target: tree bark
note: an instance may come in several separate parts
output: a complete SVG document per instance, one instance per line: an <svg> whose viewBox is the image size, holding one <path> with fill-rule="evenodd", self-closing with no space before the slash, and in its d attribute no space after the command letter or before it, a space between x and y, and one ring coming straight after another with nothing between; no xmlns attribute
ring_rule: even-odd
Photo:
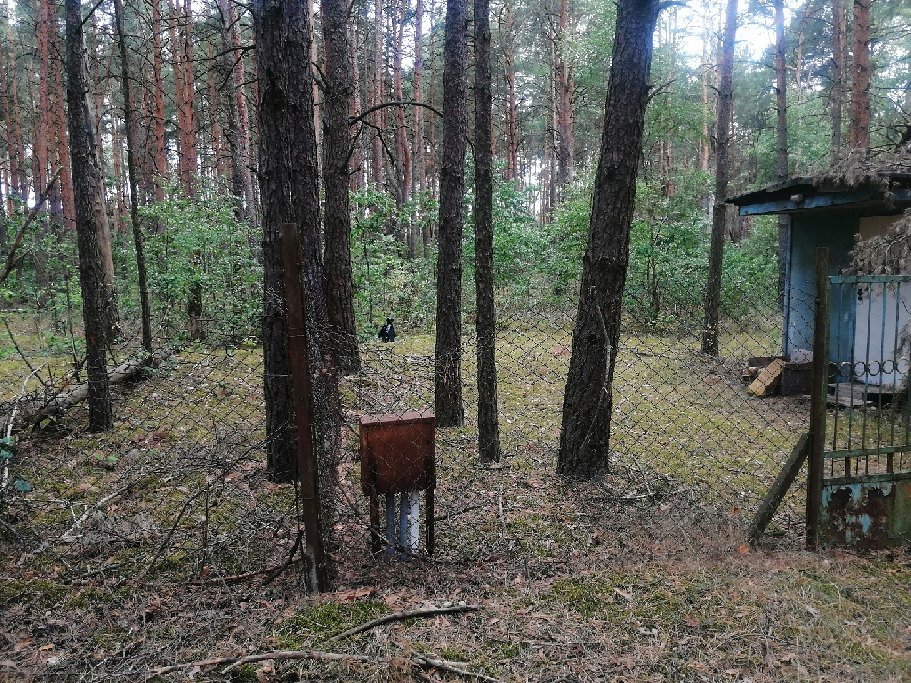
<svg viewBox="0 0 911 683"><path fill-rule="evenodd" d="M325 76L323 150L324 154L323 173L325 196L324 234L328 316L340 371L346 375L359 372L360 364L353 300L354 294L350 244L351 226L349 191L349 153L351 142L348 121L353 93L349 56L347 0L321 0L322 25L326 67Z"/></svg>
<svg viewBox="0 0 911 683"><path fill-rule="evenodd" d="M411 233L410 219L404 214L403 207L410 200L412 180L412 166L411 151L408 141L405 105L395 107L397 182L395 194L399 210L400 222L399 230L400 236L407 244L409 257L415 258L415 241ZM404 101L403 90L402 55L404 43L404 30L409 0L401 0L397 20L393 57L393 99L398 102Z"/></svg>
<svg viewBox="0 0 911 683"><path fill-rule="evenodd" d="M424 0L416 0L414 22L414 63L412 72L413 94L415 102L424 102L424 37L423 33L424 9ZM413 170L413 187L416 192L421 193L425 188L424 111L423 107L414 107L413 112L413 135L412 148ZM424 245L424 258L428 256L426 243Z"/></svg>
<svg viewBox="0 0 911 683"><path fill-rule="evenodd" d="M842 142L842 123L844 96L845 70L845 37L846 29L845 12L842 0L831 0L833 41L832 82L830 96L830 109L832 134L831 141L831 147L832 163L836 162L841 152Z"/></svg>
<svg viewBox="0 0 911 683"><path fill-rule="evenodd" d="M465 420L462 399L461 356L462 236L463 222L464 168L466 145L467 116L466 112L467 48L465 34L467 27L467 0L447 0L444 53L443 92L443 130L438 231L437 296L435 357L435 408L437 425L441 427L461 426Z"/></svg>
<svg viewBox="0 0 911 683"><path fill-rule="evenodd" d="M238 158L236 162L244 206L244 217L255 225L259 222L256 214L255 197L250 169L251 154L250 149L250 120L245 93L246 85L245 69L238 28L232 0L219 0L223 25L223 42L233 78L233 87L229 88L225 104L229 114L229 125L233 126L235 119L237 128L235 137Z"/></svg>
<svg viewBox="0 0 911 683"><path fill-rule="evenodd" d="M854 0L853 9L854 24L853 45L853 81L850 108L849 146L853 149L868 150L870 146L871 109L870 98L871 73L870 52L871 21L870 16L871 0Z"/></svg>
<svg viewBox="0 0 911 683"><path fill-rule="evenodd" d="M359 117L363 109L361 66L359 55L359 27L358 18L355 13L349 31L350 39L350 46L349 60L351 65L353 96L351 103L350 115L353 119ZM361 135L357 134L352 142L352 158L351 165L353 169L350 179L350 188L354 193L363 189L365 184L365 153Z"/></svg>
<svg viewBox="0 0 911 683"><path fill-rule="evenodd" d="M51 112L49 91L50 79L49 50L50 18L50 0L39 0L39 13L36 30L38 65L38 104L33 151L33 189L35 197L39 197L48 180L48 163L49 117Z"/></svg>
<svg viewBox="0 0 911 683"><path fill-rule="evenodd" d="M147 273L144 252L144 240L139 215L140 195L139 197L136 151L138 147L135 123L135 115L132 94L131 71L123 25L124 15L122 0L114 0L115 25L118 39L121 65L121 75L124 105L124 114L127 143L127 168L129 188L131 225L137 268L140 303L143 347L151 353L152 347L151 323Z"/></svg>
<svg viewBox="0 0 911 683"><path fill-rule="evenodd" d="M385 64L383 6L382 0L375 0L374 11L375 36L374 53L374 71L372 87L372 106L376 107L382 104L384 96ZM385 165L383 156L382 133L385 128L385 115L383 109L377 109L371 116L373 128L371 139L371 157L372 179L375 186L379 191L383 188L384 176L383 170Z"/></svg>
<svg viewBox="0 0 911 683"><path fill-rule="evenodd" d="M294 477L293 416L287 336L287 325L281 245L281 225L295 222L300 234L307 335L310 341L314 415L314 445L319 465L321 491L318 502L327 545L331 539L332 490L338 454L338 391L331 349L326 333L328 322L324 276L320 251L318 174L316 160L316 135L313 126L312 71L299 65L310 63L310 30L306 0L254 0L253 9L259 90L260 184L263 212L264 311L263 315L264 379L269 472L274 481L287 481Z"/></svg>
<svg viewBox="0 0 911 683"><path fill-rule="evenodd" d="M163 201L165 197L165 188L168 174L165 144L165 117L163 76L161 0L150 0L151 4L152 76L153 100L153 138L152 149L154 176L154 196L156 201Z"/></svg>
<svg viewBox="0 0 911 683"><path fill-rule="evenodd" d="M475 50L475 142L474 146L475 178L474 220L475 224L475 259L477 362L478 412L478 453L482 462L497 462L500 458L497 389L495 353L496 328L493 271L493 182L491 52L491 41L489 0L474 0Z"/></svg>
<svg viewBox="0 0 911 683"><path fill-rule="evenodd" d="M776 104L777 116L776 121L777 143L777 174L779 182L783 182L789 175L787 101L786 45L784 27L784 0L775 0L776 51L775 56L776 88ZM790 217L781 213L778 217L779 257L779 273L778 288L779 296L783 296L786 286L786 265L790 247Z"/></svg>
<svg viewBox="0 0 911 683"><path fill-rule="evenodd" d="M621 0L619 4L602 139L591 212L589 238L584 259L578 311L573 333L572 352L564 399L561 436L557 470L564 475L593 477L607 469L612 402L611 393L621 322L622 300L628 266L630 228L633 214L638 161L641 152L645 113L649 97L649 80L653 50L653 35L660 7L660 0Z"/></svg>
<svg viewBox="0 0 911 683"><path fill-rule="evenodd" d="M506 165L505 180L514 182L518 177L518 137L517 114L515 58L515 18L512 1L508 0L505 6L506 21L505 26L504 68L506 85L506 113L505 117L506 137Z"/></svg>
<svg viewBox="0 0 911 683"><path fill-rule="evenodd" d="M62 198L63 212L63 225L69 229L75 229L75 199L73 185L65 103L66 95L62 79L64 67L63 54L60 44L56 20L50 35L50 48L52 56L52 74L51 93L53 110L51 117L53 125L60 170L60 190Z"/></svg>
<svg viewBox="0 0 911 683"><path fill-rule="evenodd" d="M104 189L102 172L96 155L95 136L95 121L89 99L90 91L84 44L83 25L80 0L66 0L66 45L68 120L76 201L76 223L86 345L89 404L89 431L102 431L110 428L113 421L106 361L106 354L109 338L113 291L105 276L102 248L98 238L107 232L107 217L104 207Z"/></svg>
<svg viewBox="0 0 911 683"><path fill-rule="evenodd" d="M18 197L23 203L27 201L28 194L24 147L24 140L22 132L21 104L19 95L16 50L13 43L13 35L11 23L7 22L6 31L7 41L10 47L10 96L12 103L12 121L13 125L11 142L15 150L16 158L16 165L11 174L14 179Z"/></svg>
<svg viewBox="0 0 911 683"><path fill-rule="evenodd" d="M569 0L560 0L559 23L556 44L556 79L557 167L556 190L557 198L562 199L567 185L572 181L574 169L573 158L574 146L573 113L574 85L573 78L567 55L570 33Z"/></svg>
<svg viewBox="0 0 911 683"><path fill-rule="evenodd" d="M235 62L238 56L234 49L231 33L233 29L233 6L231 0L219 0L219 11L221 34L220 75L223 85L221 98L226 116L225 138L227 142L231 169L231 191L234 202L234 214L240 220L249 220L252 203L252 187L248 196L246 184L250 177L242 149L243 145L238 104L239 99L236 95Z"/></svg>
<svg viewBox="0 0 911 683"><path fill-rule="evenodd" d="M709 168L709 163L712 143L709 128L709 124L712 114L709 93L710 73L712 69L708 57L708 30L703 35L703 45L702 64L700 70L702 117L702 137L700 147L700 169L707 174Z"/></svg>
<svg viewBox="0 0 911 683"><path fill-rule="evenodd" d="M737 0L727 0L727 7L720 69L716 133L716 177L708 276L704 305L704 321L701 346L702 352L714 356L718 356L718 329L724 240L725 234L727 210L726 200L729 180L729 162L728 155L733 106L733 94L732 89L734 44L737 25Z"/></svg>
<svg viewBox="0 0 911 683"><path fill-rule="evenodd" d="M12 31L8 15L8 9L4 6L3 14L4 30L3 35L7 42L2 48L4 59L4 77L3 104L4 121L7 133L6 140L10 166L9 171L9 190L7 198L9 214L12 215L14 205L12 201L13 196L24 203L27 192L25 187L23 163L19 150L22 146L19 124L18 79L16 72L16 51L12 41Z"/></svg>
<svg viewBox="0 0 911 683"><path fill-rule="evenodd" d="M235 204L239 203L243 208L243 188L238 184L236 192L234 186L234 174L226 172L224 160L226 155L225 148L229 147L227 155L230 160L230 142L226 141L231 131L225 131L222 122L222 112L227 120L233 117L228 112L228 108L233 109L233 104L228 101L231 106L222 107L221 102L232 99L220 97L218 80L227 77L230 91L230 70L226 75L220 67L219 53L225 53L223 39L220 45L214 41L207 44L206 62L211 65L208 69L208 103L207 110L209 122L210 156L208 166L214 186L221 187L230 176ZM229 129L232 124L226 121L226 125ZM232 115L236 122L236 110ZM205 177L205 163L202 173ZM235 122L234 127L235 135L237 127ZM242 211L239 217L243 218Z"/></svg>
<svg viewBox="0 0 911 683"><path fill-rule="evenodd" d="M184 189L188 196L194 196L196 189L198 170L198 160L195 103L195 86L193 36L193 25L192 4L191 0L184 0L181 36L181 57L183 93L181 99L184 108L185 136L185 155L187 183Z"/></svg>

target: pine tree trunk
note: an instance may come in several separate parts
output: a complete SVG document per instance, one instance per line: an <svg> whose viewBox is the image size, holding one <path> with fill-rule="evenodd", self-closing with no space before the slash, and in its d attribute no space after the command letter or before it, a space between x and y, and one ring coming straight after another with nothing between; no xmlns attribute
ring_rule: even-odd
<svg viewBox="0 0 911 683"><path fill-rule="evenodd" d="M319 65L319 55L317 47L317 35L315 29L315 0L307 0L307 8L309 20L308 24L310 28L309 45L310 45L309 62L312 72L311 86L312 92L314 129L316 138L317 152L316 162L318 171L321 163L323 142L322 119L322 103L320 99L320 92L317 81L321 71L326 65Z"/></svg>
<svg viewBox="0 0 911 683"><path fill-rule="evenodd" d="M832 134L831 141L832 163L836 161L841 152L842 142L842 123L844 96L845 70L845 35L846 31L845 12L842 0L831 0L833 38L832 83L830 95L830 109Z"/></svg>
<svg viewBox="0 0 911 683"><path fill-rule="evenodd" d="M227 30L227 36L223 35L223 41L228 40L224 47L227 54L228 61L233 71L233 87L228 90L233 101L225 102L231 126L235 117L237 124L236 138L238 161L245 217L255 225L259 224L256 212L255 197L250 166L251 155L250 146L250 120L245 93L246 79L244 63L234 9L234 3L230 0L219 0L221 7L221 15L224 21L223 30Z"/></svg>
<svg viewBox="0 0 911 683"><path fill-rule="evenodd" d="M477 362L478 412L478 453L482 462L497 462L500 458L497 389L495 353L496 327L493 272L493 165L492 142L493 136L491 66L491 41L489 0L474 0L475 52L475 140L474 144L475 178L474 220L475 224L475 259Z"/></svg>
<svg viewBox="0 0 911 683"><path fill-rule="evenodd" d="M295 451L292 431L293 413L285 312L284 279L281 252L281 225L292 221L293 215L290 202L291 170L286 160L286 150L290 142L287 100L289 96L284 64L283 34L287 29L281 8L270 2L256 2L253 7L260 99L258 103L259 125L259 176L262 211L264 282L263 327L264 381L267 445L267 463L270 479L277 482L291 482L295 476Z"/></svg>
<svg viewBox="0 0 911 683"><path fill-rule="evenodd" d="M737 0L727 0L726 18L721 60L716 132L716 168L715 203L713 208L708 278L704 308L704 321L701 346L702 352L714 356L718 356L718 331L723 252L727 212L726 200L729 180L729 162L728 155L733 106L733 94L732 89L734 44L737 25Z"/></svg>
<svg viewBox="0 0 911 683"><path fill-rule="evenodd" d="M126 192L124 188L124 169L122 149L123 143L119 120L113 110L110 115L111 121L111 148L113 196L113 210L112 233L116 234L124 229L124 224L126 216ZM113 105L113 88L109 93L109 99Z"/></svg>
<svg viewBox="0 0 911 683"><path fill-rule="evenodd" d="M39 13L36 29L38 65L38 89L39 93L36 125L33 146L33 191L36 198L40 197L47 185L48 177L48 163L49 117L51 112L49 90L50 80L49 47L50 19L50 0L39 0Z"/></svg>
<svg viewBox="0 0 911 683"><path fill-rule="evenodd" d="M189 197L195 194L198 171L198 159L195 105L195 88L193 36L192 0L184 0L183 28L181 32L182 46L181 64L183 68L183 93L182 100L185 113L184 118L186 130L185 157L188 182L185 190Z"/></svg>
<svg viewBox="0 0 911 683"><path fill-rule="evenodd" d="M414 100L419 103L424 101L424 37L423 33L424 9L424 0L416 0L414 20L414 63L412 73L413 92ZM425 190L424 117L424 108L419 106L413 109L413 131L412 148L413 170L413 189L419 193ZM424 258L428 256L425 243Z"/></svg>
<svg viewBox="0 0 911 683"><path fill-rule="evenodd" d="M220 13L221 21L222 47L220 61L220 76L224 85L222 95L227 125L224 133L227 143L231 169L231 192L234 199L234 214L240 220L248 220L252 205L247 198L247 190L245 186L245 171L249 177L248 169L246 169L242 150L242 135L235 91L236 85L232 77L233 64L235 57L231 44L229 33L228 14L223 6ZM221 1L230 7L230 0L226 3Z"/></svg>
<svg viewBox="0 0 911 683"><path fill-rule="evenodd" d="M218 53L225 52L223 41L220 46L214 42L208 43L206 61L210 65L208 69L208 105L207 110L209 121L210 153L209 170L215 187L222 187L225 180L229 177L224 164L226 142L221 117L221 104L222 99L219 95L218 81L224 78L225 74L220 73ZM240 200L241 206L243 202L242 186L238 192L233 192L234 196ZM227 79L228 89L231 85L231 80ZM233 185L233 172L230 177Z"/></svg>
<svg viewBox="0 0 911 683"><path fill-rule="evenodd" d="M0 250L6 251L6 237L7 221L14 211L14 203L13 198L16 193L15 178L16 155L12 139L12 116L11 112L12 104L10 93L11 87L11 74L7 66L7 45L0 45L0 87L0 106L2 106L4 131L6 131L6 152L9 165L4 170L3 178L5 205L5 211L2 222L3 238L0 242ZM0 19L5 25L8 20L6 8L4 6Z"/></svg>
<svg viewBox="0 0 911 683"><path fill-rule="evenodd" d="M104 190L102 174L95 147L95 121L89 101L90 91L84 44L81 4L80 0L66 0L66 46L68 123L71 146L74 183L76 187L76 222L87 358L89 422L89 431L102 431L110 428L113 422L106 362L106 350L109 339L110 308L113 300L113 291L106 281L102 250L99 237L107 232L107 217L104 208Z"/></svg>
<svg viewBox="0 0 911 683"><path fill-rule="evenodd" d="M702 63L700 71L702 115L702 136L700 148L700 169L706 174L709 169L709 163L711 151L711 139L709 129L709 122L712 117L710 102L709 91L710 74L711 68L708 58L708 39L703 44L703 50Z"/></svg>
<svg viewBox="0 0 911 683"><path fill-rule="evenodd" d="M519 177L518 160L518 137L515 60L515 18L511 0L506 3L505 10L506 14L504 67L507 93L506 102L506 145L507 151L505 180L514 181Z"/></svg>
<svg viewBox="0 0 911 683"><path fill-rule="evenodd" d="M437 147L437 120L432 118L427 131L427 143L428 155L426 173L425 177L428 181L430 194L435 199L439 199L439 181ZM430 51L428 104L432 107L436 108L436 81L435 77L436 51L432 39ZM434 235L432 221L425 221L424 242L428 249Z"/></svg>
<svg viewBox="0 0 911 683"><path fill-rule="evenodd" d="M853 11L854 23L853 48L853 81L850 108L849 146L853 149L868 150L870 146L870 135L871 115L870 92L871 78L870 47L871 27L870 10L871 0L854 0Z"/></svg>
<svg viewBox="0 0 911 683"><path fill-rule="evenodd" d="M295 474L293 439L290 428L293 422L281 245L281 225L294 222L299 228L306 311L314 398L314 440L321 471L321 506L332 505L331 483L338 451L338 395L329 337L324 274L320 255L319 200L315 131L313 127L312 74L309 69L296 67L310 59L309 20L305 0L257 0L253 5L258 80L260 84L259 117L260 152L259 173L263 215L264 312L263 316L264 374L268 468L273 481L289 481Z"/></svg>
<svg viewBox="0 0 911 683"><path fill-rule="evenodd" d="M24 150L25 146L22 130L21 104L19 94L16 51L13 41L12 25L8 22L6 29L7 41L10 47L10 95L12 102L12 143L15 149L16 159L16 167L12 173L19 198L23 203L27 201L28 195L28 184Z"/></svg>
<svg viewBox="0 0 911 683"><path fill-rule="evenodd" d="M573 333L572 353L564 400L558 472L565 475L592 477L606 470L609 464L610 423L612 404L611 391L620 332L623 292L627 274L630 228L633 214L638 161L641 153L645 113L648 101L653 35L660 7L660 0L621 0L619 4L600 155L592 204L589 239L584 259L578 312Z"/></svg>
<svg viewBox="0 0 911 683"><path fill-rule="evenodd" d="M570 33L569 0L560 0L559 24L556 45L556 109L557 160L556 195L562 200L566 186L572 181L574 169L573 158L574 145L573 114L574 85L573 78L567 55Z"/></svg>
<svg viewBox="0 0 911 683"><path fill-rule="evenodd" d="M182 49L182 41L178 31L180 20L178 8L179 0L168 0L169 19L168 24L170 57L174 94L177 133L176 137L177 173L181 188L185 194L189 194L190 181L187 161L186 114L183 98L185 92L183 82L184 70L181 63Z"/></svg>
<svg viewBox="0 0 911 683"><path fill-rule="evenodd" d="M156 201L163 201L165 197L165 188L168 174L165 143L165 119L162 46L162 21L160 7L161 0L149 0L151 4L152 57L153 67L152 81L153 97L153 135L152 150L154 174L154 196Z"/></svg>
<svg viewBox="0 0 911 683"><path fill-rule="evenodd" d="M780 183L789 177L788 140L786 50L784 26L784 0L775 0L776 51L775 60L776 83L777 137L777 175ZM786 283L786 265L790 247L790 217L781 213L778 218L779 252L779 297L784 294Z"/></svg>
<svg viewBox="0 0 911 683"><path fill-rule="evenodd" d="M354 119L358 118L363 110L361 64L359 57L359 30L358 15L354 14L349 30L350 42L349 60L351 65L353 92L353 97L351 102L350 117ZM361 135L356 135L353 144L351 165L354 171L350 178L350 188L354 193L364 189L365 179L365 153Z"/></svg>
<svg viewBox="0 0 911 683"><path fill-rule="evenodd" d="M438 231L437 297L435 358L435 407L437 426L442 427L461 426L465 420L462 399L461 356L462 235L463 225L464 167L466 148L467 115L466 111L467 49L465 34L467 27L467 15L466 0L447 0L445 32L443 84L443 130Z"/></svg>
<svg viewBox="0 0 911 683"><path fill-rule="evenodd" d="M50 48L52 55L52 74L51 93L53 110L51 118L55 134L59 166L61 170L59 182L62 199L64 226L69 229L75 229L75 203L69 143L67 132L66 101L66 94L63 83L62 77L65 66L63 56L64 52L60 45L59 36L55 22L54 29L50 35Z"/></svg>
<svg viewBox="0 0 911 683"><path fill-rule="evenodd" d="M353 301L354 297L350 247L351 225L349 194L349 152L351 141L348 124L348 117L351 106L353 81L351 77L347 28L347 0L321 0L322 25L326 67L325 76L324 129L323 146L324 156L323 173L325 196L325 267L327 282L327 299L328 317L340 371L346 375L360 371L360 361Z"/></svg>
<svg viewBox="0 0 911 683"><path fill-rule="evenodd" d="M374 13L374 29L375 33L374 56L374 68L372 88L373 96L371 106L377 107L383 103L384 95L385 69L384 62L385 56L384 45L383 0L375 0ZM378 190L382 190L384 181L384 154L381 135L385 128L385 116L382 109L378 109L371 116L373 128L371 139L371 151L372 179L375 186Z"/></svg>
<svg viewBox="0 0 911 683"><path fill-rule="evenodd" d="M408 142L406 114L404 105L398 105L395 110L396 142L398 172L396 197L400 209L410 200L412 180L412 169L411 150ZM409 0L401 0L401 5L398 13L393 56L393 97L395 101L402 102L404 98L403 91L402 55L404 44L404 30L409 3ZM405 224L402 228L403 236L409 247L409 255L414 258L414 244L411 238L409 221L405 220Z"/></svg>
<svg viewBox="0 0 911 683"><path fill-rule="evenodd" d="M17 75L16 70L16 52L12 42L12 31L9 23L8 10L4 5L3 13L4 33L6 42L1 48L4 60L3 71L3 108L4 122L7 133L6 140L9 163L9 174L7 200L9 216L14 212L14 197L23 202L26 195L23 178L22 161L19 151L20 144L17 135L22 136L19 132Z"/></svg>
<svg viewBox="0 0 911 683"><path fill-rule="evenodd" d="M144 241L139 214L140 201L136 154L138 147L136 131L135 112L132 94L131 71L123 25L124 17L122 0L114 0L115 24L119 46L121 69L121 76L124 104L124 114L127 144L127 170L129 187L131 228L137 266L143 347L148 351L152 352L152 341L148 281L144 249Z"/></svg>

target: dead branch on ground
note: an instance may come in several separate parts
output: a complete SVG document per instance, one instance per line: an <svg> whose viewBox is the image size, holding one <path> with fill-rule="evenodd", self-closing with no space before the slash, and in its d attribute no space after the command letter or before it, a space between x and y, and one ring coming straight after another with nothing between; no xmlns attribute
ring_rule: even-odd
<svg viewBox="0 0 911 683"><path fill-rule="evenodd" d="M483 606L477 605L460 605L451 607L433 608L398 612L381 617L347 630L330 638L328 642L336 642L384 624L415 618L425 618L442 615L481 610Z"/></svg>
<svg viewBox="0 0 911 683"><path fill-rule="evenodd" d="M364 655L329 652L318 650L300 650L296 651L276 651L236 657L213 658L155 668L142 673L146 681L164 675L180 671L225 666L225 672L242 665L266 661L296 661L307 660L333 662L354 662L380 664L390 664L394 659L389 657L372 657ZM412 652L410 659L412 665L423 668L433 668L484 683L499 683L498 679L459 668L453 663Z"/></svg>

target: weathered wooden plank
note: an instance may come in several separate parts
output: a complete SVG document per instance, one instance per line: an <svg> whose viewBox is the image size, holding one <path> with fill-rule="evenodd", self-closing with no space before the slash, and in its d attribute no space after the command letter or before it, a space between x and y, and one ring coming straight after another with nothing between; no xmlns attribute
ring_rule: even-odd
<svg viewBox="0 0 911 683"><path fill-rule="evenodd" d="M804 433L800 438L791 453L783 468L763 500L749 528L748 539L751 545L757 544L768 525L797 476L809 452L809 433Z"/></svg>

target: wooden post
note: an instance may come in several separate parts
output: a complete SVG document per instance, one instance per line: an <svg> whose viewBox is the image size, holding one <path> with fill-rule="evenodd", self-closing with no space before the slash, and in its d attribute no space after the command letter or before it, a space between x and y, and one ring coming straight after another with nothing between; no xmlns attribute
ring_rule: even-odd
<svg viewBox="0 0 911 683"><path fill-rule="evenodd" d="M784 466L760 506L748 531L748 539L750 544L754 546L758 544L768 525L797 476L803 464L807 457L809 445L809 434L805 433L801 436Z"/></svg>
<svg viewBox="0 0 911 683"><path fill-rule="evenodd" d="M825 248L818 248L816 258L816 286L811 407L810 426L810 444L807 489L806 512L806 547L812 550L818 548L819 538L819 527L822 497L822 484L824 464L823 455L826 424L828 369L827 347L829 304L829 250Z"/></svg>
<svg viewBox="0 0 911 683"><path fill-rule="evenodd" d="M287 310L288 347L292 377L292 390L297 438L297 472L300 490L301 510L305 532L305 544L312 563L308 576L309 589L318 593L328 590L328 570L320 523L320 504L313 432L313 402L308 338L300 268L298 226L292 223L284 223L282 227L282 253Z"/></svg>

